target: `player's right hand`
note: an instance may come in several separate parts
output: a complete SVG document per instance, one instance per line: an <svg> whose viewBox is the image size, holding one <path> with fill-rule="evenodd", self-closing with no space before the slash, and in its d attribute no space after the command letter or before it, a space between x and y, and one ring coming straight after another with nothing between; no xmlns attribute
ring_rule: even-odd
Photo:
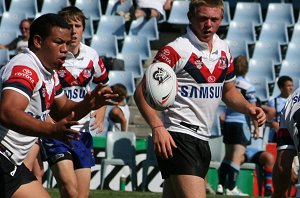
<svg viewBox="0 0 300 198"><path fill-rule="evenodd" d="M54 128L54 130L52 134L53 135L52 137L56 139L64 142L68 142L72 139L79 140L79 138L80 132L75 130L71 129L71 126L80 124L76 121L72 121L74 118L74 112L72 112L72 113L63 119L53 124Z"/></svg>
<svg viewBox="0 0 300 198"><path fill-rule="evenodd" d="M173 157L172 148L177 148L177 147L172 137L168 131L166 130L164 126L160 126L162 127L156 127L152 130L154 151L155 151L157 155L163 159L168 159Z"/></svg>

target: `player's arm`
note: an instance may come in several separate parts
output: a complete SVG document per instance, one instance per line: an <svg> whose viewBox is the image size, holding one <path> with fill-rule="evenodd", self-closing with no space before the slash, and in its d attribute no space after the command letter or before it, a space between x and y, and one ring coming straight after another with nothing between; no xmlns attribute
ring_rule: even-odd
<svg viewBox="0 0 300 198"><path fill-rule="evenodd" d="M223 100L226 104L227 106L236 111L245 114L250 115L253 119L257 121L258 125L259 126L260 126L265 123L266 119L266 116L263 110L259 107L254 106L246 100L242 94L237 90L233 81L225 83L224 82L223 93Z"/></svg>
<svg viewBox="0 0 300 198"><path fill-rule="evenodd" d="M145 83L145 76L137 86L134 94L134 98L138 108L144 118L149 125L152 129L153 139L154 149L157 154L163 158L168 159L166 158L172 157L172 147L176 147L176 145L171 136L165 128L161 120L154 109L151 108L147 103L143 95L142 84Z"/></svg>
<svg viewBox="0 0 300 198"><path fill-rule="evenodd" d="M277 151L277 154L276 161L273 168L273 174L272 178L274 190L272 197L273 198L280 198L285 197L285 192L287 191L291 181L291 174L292 164L295 154L296 156L296 151L291 149L286 149L288 150L281 150Z"/></svg>
<svg viewBox="0 0 300 198"><path fill-rule="evenodd" d="M75 102L71 100L68 99L66 95L56 98L51 110L50 114L53 119L57 121L70 114L70 112L74 112L75 113L74 120L78 120L88 114L91 110L95 110L100 108L106 105L113 105L117 103L113 101L110 99L117 97L118 95L113 93L109 86L105 86L99 83L93 91L88 93L83 100L79 102Z"/></svg>
<svg viewBox="0 0 300 198"><path fill-rule="evenodd" d="M50 123L41 121L36 119L32 116L24 112L29 103L29 99L22 94L16 91L9 89L2 91L0 106L0 123L5 127L13 130L19 133L30 136L51 138L56 138L62 140L64 140L68 138L72 138L71 134L79 134L78 132L70 129L70 125L71 126L78 123L70 120L71 119L63 119L59 122L55 124Z"/></svg>

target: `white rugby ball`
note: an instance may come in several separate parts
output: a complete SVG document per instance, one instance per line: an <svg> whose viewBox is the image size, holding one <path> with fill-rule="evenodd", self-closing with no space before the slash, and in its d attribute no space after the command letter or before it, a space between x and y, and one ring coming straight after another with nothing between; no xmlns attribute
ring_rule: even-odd
<svg viewBox="0 0 300 198"><path fill-rule="evenodd" d="M168 65L162 62L160 62L151 64L146 70L145 73L145 82L143 85L143 92L145 99L150 106L154 109L160 111L164 110L174 104L177 93L178 88L176 75L173 69Z"/></svg>

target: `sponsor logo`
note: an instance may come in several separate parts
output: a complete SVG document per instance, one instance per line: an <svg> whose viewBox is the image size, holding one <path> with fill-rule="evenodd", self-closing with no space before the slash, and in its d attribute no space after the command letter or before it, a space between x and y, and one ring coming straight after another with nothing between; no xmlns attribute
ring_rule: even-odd
<svg viewBox="0 0 300 198"><path fill-rule="evenodd" d="M295 95L292 100L294 105L296 103L299 102L300 102L300 95Z"/></svg>
<svg viewBox="0 0 300 198"><path fill-rule="evenodd" d="M219 60L219 64L218 68L223 69L223 70L227 68L228 62L227 58L225 56L221 56Z"/></svg>
<svg viewBox="0 0 300 198"><path fill-rule="evenodd" d="M54 162L64 157L65 155L62 153L54 155L51 159L52 159L52 162Z"/></svg>
<svg viewBox="0 0 300 198"><path fill-rule="evenodd" d="M171 60L168 56L170 55L170 51L168 49L164 49L162 52L158 53L157 57L159 57L156 59L160 59L161 57L161 61L162 60L170 65L171 64Z"/></svg>
<svg viewBox="0 0 300 198"><path fill-rule="evenodd" d="M28 79L33 85L35 81L34 80L32 77L32 72L28 69L24 69L20 72L16 72L14 75L19 77L23 77L27 79Z"/></svg>
<svg viewBox="0 0 300 198"><path fill-rule="evenodd" d="M202 87L204 86L199 87L193 86L181 86L180 89L180 93L182 97L196 98L200 98L207 99L205 98L211 99L216 98L220 98L222 97L222 93L223 87L221 84L220 86Z"/></svg>
<svg viewBox="0 0 300 198"><path fill-rule="evenodd" d="M203 65L202 58L201 56L199 59L195 59L195 66L199 69L201 69Z"/></svg>
<svg viewBox="0 0 300 198"><path fill-rule="evenodd" d="M84 69L83 74L84 77L86 78L90 78L91 76L91 69Z"/></svg>
<svg viewBox="0 0 300 198"><path fill-rule="evenodd" d="M81 89L74 89L70 90L64 90L64 91L69 99L73 99L84 98L87 92L85 91L87 90Z"/></svg>
<svg viewBox="0 0 300 198"><path fill-rule="evenodd" d="M216 77L214 76L209 76L207 79L208 82L212 83L216 81Z"/></svg>
<svg viewBox="0 0 300 198"><path fill-rule="evenodd" d="M170 74L169 74L162 68L158 67L158 68L153 74L153 79L159 82L158 83L158 84L162 84L166 81L171 78Z"/></svg>

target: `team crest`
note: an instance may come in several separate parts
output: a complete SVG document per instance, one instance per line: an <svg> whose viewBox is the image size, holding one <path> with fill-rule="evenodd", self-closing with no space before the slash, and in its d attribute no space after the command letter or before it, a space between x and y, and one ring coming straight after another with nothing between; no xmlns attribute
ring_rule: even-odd
<svg viewBox="0 0 300 198"><path fill-rule="evenodd" d="M171 78L171 75L166 72L163 68L158 67L157 72L156 70L153 74L153 78L157 81L158 81L158 84L162 84L166 81Z"/></svg>
<svg viewBox="0 0 300 198"><path fill-rule="evenodd" d="M57 73L60 78L64 78L66 75L66 71L63 69L60 70L59 69Z"/></svg>
<svg viewBox="0 0 300 198"><path fill-rule="evenodd" d="M222 69L226 69L228 64L227 58L225 56L221 56L219 60L219 63L218 68Z"/></svg>
<svg viewBox="0 0 300 198"><path fill-rule="evenodd" d="M86 78L90 78L91 76L91 69L84 69L83 72L83 76Z"/></svg>
<svg viewBox="0 0 300 198"><path fill-rule="evenodd" d="M195 66L198 68L196 69L201 69L203 65L202 58L201 56L199 59L195 59Z"/></svg>

